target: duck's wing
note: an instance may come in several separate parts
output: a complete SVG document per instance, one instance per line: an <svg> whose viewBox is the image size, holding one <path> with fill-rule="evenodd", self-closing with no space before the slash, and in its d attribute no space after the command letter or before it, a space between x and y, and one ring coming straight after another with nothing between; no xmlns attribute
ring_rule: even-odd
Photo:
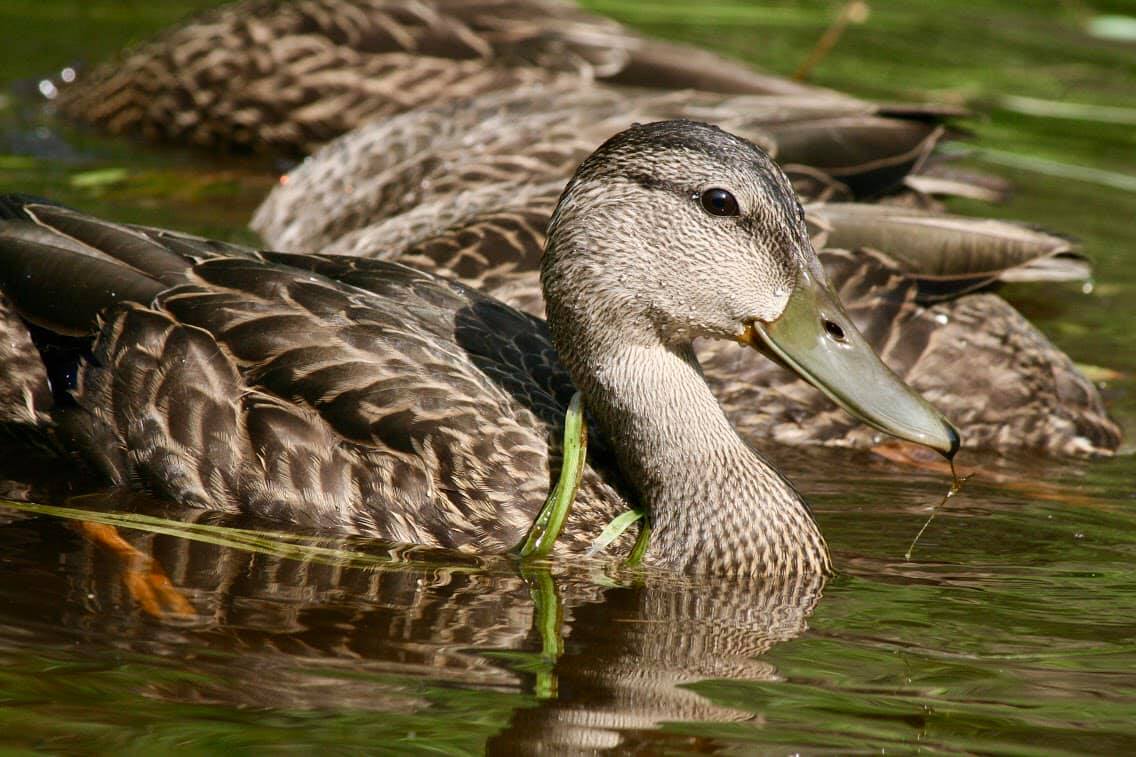
<svg viewBox="0 0 1136 757"><path fill-rule="evenodd" d="M403 266L376 261L269 254L163 231L119 226L56 207L30 204L22 210L29 220L8 221L0 230L0 284L23 318L49 331L61 325L71 334L93 333L88 355L78 366L72 407L53 407L58 437L118 484L136 485L176 502L207 508L249 512L307 526L337 528L399 541L487 552L502 551L519 542L543 500L558 464L558 437L571 385L555 358L542 322L461 286ZM569 527L585 544L625 502L595 468L588 471ZM40 289L73 306L62 317ZM62 275L72 266L87 265L82 276Z"/></svg>

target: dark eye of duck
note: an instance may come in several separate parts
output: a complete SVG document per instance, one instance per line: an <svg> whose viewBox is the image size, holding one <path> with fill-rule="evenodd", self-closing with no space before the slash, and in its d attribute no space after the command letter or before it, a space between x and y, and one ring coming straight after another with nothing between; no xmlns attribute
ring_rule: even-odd
<svg viewBox="0 0 1136 757"><path fill-rule="evenodd" d="M740 212L739 206L734 196L726 190L719 188L711 188L706 190L701 194L700 201L704 210L712 215L719 216L737 216Z"/></svg>
<svg viewBox="0 0 1136 757"><path fill-rule="evenodd" d="M845 341L845 333L840 325L830 320L824 320L823 325L826 332L834 339L841 342Z"/></svg>

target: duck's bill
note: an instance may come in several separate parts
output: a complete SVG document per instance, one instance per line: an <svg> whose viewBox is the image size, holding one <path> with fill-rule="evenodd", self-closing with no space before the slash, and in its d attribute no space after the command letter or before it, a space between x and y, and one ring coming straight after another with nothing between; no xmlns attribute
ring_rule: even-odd
<svg viewBox="0 0 1136 757"><path fill-rule="evenodd" d="M746 342L782 362L848 412L871 426L896 437L930 447L951 458L961 443L958 432L948 420L884 364L855 327L836 296L827 285L808 272L801 272L783 313L775 320L767 323L755 322L747 333Z"/></svg>

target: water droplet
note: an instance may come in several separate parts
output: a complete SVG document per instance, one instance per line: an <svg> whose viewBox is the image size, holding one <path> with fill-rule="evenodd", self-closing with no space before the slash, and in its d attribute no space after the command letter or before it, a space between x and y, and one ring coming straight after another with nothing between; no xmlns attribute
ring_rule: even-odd
<svg viewBox="0 0 1136 757"><path fill-rule="evenodd" d="M49 80L45 79L38 82L38 89L42 96L48 99L53 99L57 96L58 91L54 83Z"/></svg>
<svg viewBox="0 0 1136 757"><path fill-rule="evenodd" d="M865 23L870 16L870 5L862 0L856 2L850 3L845 12L850 23L859 25Z"/></svg>
<svg viewBox="0 0 1136 757"><path fill-rule="evenodd" d="M60 73L60 78L63 82L68 83L74 82L76 78L76 71L71 67L64 67Z"/></svg>
<svg viewBox="0 0 1136 757"><path fill-rule="evenodd" d="M944 313L939 313L934 316L934 320L939 324L944 325L948 324L950 320L948 315Z"/></svg>
<svg viewBox="0 0 1136 757"><path fill-rule="evenodd" d="M1092 293L1095 287L1095 283L1091 279L1085 281L1082 285L1081 289L1082 293L1087 295Z"/></svg>

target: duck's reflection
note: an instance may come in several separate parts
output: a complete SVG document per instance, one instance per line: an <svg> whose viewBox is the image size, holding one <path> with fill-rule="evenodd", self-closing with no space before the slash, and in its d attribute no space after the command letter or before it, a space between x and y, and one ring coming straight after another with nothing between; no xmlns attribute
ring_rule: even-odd
<svg viewBox="0 0 1136 757"><path fill-rule="evenodd" d="M559 697L542 701L536 708L516 710L508 726L490 742L504 753L548 752L557 754L576 749L604 749L619 746L630 732L653 728L666 720L728 721L751 718L750 713L719 706L682 685L709 678L768 680L776 678L776 669L758 657L775 644L800 635L823 587L823 579L814 576L786 582L732 584L726 581L683 585L649 578L641 585L606 589L601 602L577 605L572 611L563 653L556 666Z"/></svg>
<svg viewBox="0 0 1136 757"><path fill-rule="evenodd" d="M80 629L85 648L110 647L143 653L189 675L154 676L143 694L169 700L241 707L419 712L432 706L431 691L456 687L513 695L513 703L499 713L499 726L488 747L498 751L560 751L614 747L637 732L674 720L724 721L748 718L751 714L716 705L682 685L709 678L770 680L777 672L759 657L775 643L801 635L824 582L815 576L786 583L682 581L657 575L605 577L599 567L519 571L507 562L402 566L335 555L357 555L358 544L321 541L321 552L298 558L121 528L118 536L160 568L194 613L157 620L139 607L122 551L91 538L86 528L43 516L0 526L0 542L13 558L0 567L3 572L18 571L23 587L17 589L14 572L0 579L11 622L38 616L37 626L71 638ZM60 571L68 588L60 592Z"/></svg>

